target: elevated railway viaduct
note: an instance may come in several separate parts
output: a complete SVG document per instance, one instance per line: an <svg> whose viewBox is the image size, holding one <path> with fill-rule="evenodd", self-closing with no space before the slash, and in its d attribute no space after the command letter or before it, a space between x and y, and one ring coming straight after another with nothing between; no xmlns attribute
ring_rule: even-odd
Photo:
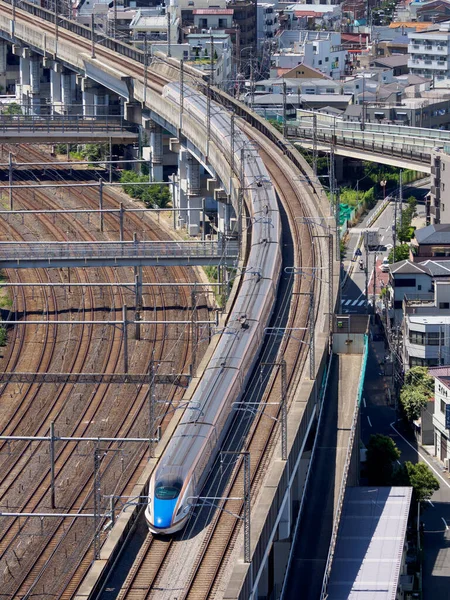
<svg viewBox="0 0 450 600"><path fill-rule="evenodd" d="M286 459L281 458L279 408L272 408L268 415L274 425L258 443L260 456L253 454L250 561L243 561L241 528L234 527L225 543L227 548L212 552L216 557L215 575L207 590L212 589L218 573L224 576L224 564L229 564L222 596L226 598L246 598L269 594L274 585L281 585L287 562L287 555L302 495L305 472L303 453L308 435L314 425L321 399L322 384L328 361L330 318L338 297L339 265L328 225L329 205L319 185L312 181L312 173L301 155L266 122L235 100L208 85L193 71L186 69L183 76L191 75L190 83L207 95L210 109L219 106L236 114L236 126L254 142L265 164L286 216L285 221L293 248L291 268L293 279L288 321L282 332L281 356L287 363L287 391L288 417ZM55 21L55 15L32 4L22 3L20 10L3 1L0 5L0 35L14 46L15 52L22 53L27 49L42 56L43 60L58 63L109 88L125 100L125 118L145 127L151 120L171 132L222 185L237 214L240 194L246 199L249 192L239 181L239 161L233 156L224 156L210 134L208 119L202 124L163 99L161 90L168 81L180 79L180 65L173 59L156 60L147 70L143 53L117 41L98 37L87 28L65 20ZM108 569L118 555L139 511L138 507L120 514L100 554L81 583L77 584L76 598L94 598L101 588ZM180 417L177 413L168 431L159 444L135 491L137 497L144 497L148 478ZM186 394L187 399L201 380L201 366ZM237 277L230 301L240 291Z"/></svg>

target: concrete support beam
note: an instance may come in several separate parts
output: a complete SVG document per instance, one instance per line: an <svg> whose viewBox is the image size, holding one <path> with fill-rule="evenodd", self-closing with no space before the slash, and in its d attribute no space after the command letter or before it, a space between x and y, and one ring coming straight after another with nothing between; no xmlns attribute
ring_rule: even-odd
<svg viewBox="0 0 450 600"><path fill-rule="evenodd" d="M196 158L192 154L188 153L187 156L187 168L188 190L188 194L191 196L197 196L201 193L200 175L200 165Z"/></svg>

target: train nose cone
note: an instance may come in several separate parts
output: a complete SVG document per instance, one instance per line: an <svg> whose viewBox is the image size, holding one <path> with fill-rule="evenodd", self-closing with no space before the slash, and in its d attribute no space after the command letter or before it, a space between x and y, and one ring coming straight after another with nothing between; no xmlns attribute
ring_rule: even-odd
<svg viewBox="0 0 450 600"><path fill-rule="evenodd" d="M162 529L169 528L171 525L174 512L177 501L177 499L171 500L160 500L155 497L154 502L154 524L156 528Z"/></svg>

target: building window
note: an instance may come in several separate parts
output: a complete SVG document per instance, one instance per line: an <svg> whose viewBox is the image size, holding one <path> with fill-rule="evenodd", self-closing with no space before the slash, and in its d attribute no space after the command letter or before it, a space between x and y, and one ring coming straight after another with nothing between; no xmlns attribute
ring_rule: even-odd
<svg viewBox="0 0 450 600"><path fill-rule="evenodd" d="M444 414L445 414L446 406L446 405L445 401L441 399L440 402L440 411Z"/></svg>
<svg viewBox="0 0 450 600"><path fill-rule="evenodd" d="M423 345L425 344L425 333L423 332L411 330L409 332L409 339L410 343L414 344Z"/></svg>
<svg viewBox="0 0 450 600"><path fill-rule="evenodd" d="M328 62L329 61L329 57L327 57L329 56L325 57L325 62Z"/></svg>
<svg viewBox="0 0 450 600"><path fill-rule="evenodd" d="M395 280L395 287L416 287L416 279L414 278L403 278L405 279L401 279Z"/></svg>
<svg viewBox="0 0 450 600"><path fill-rule="evenodd" d="M439 309L450 309L450 303L448 302L439 302Z"/></svg>
<svg viewBox="0 0 450 600"><path fill-rule="evenodd" d="M429 332L427 338L427 344L431 346L439 346L439 345L444 343L444 337L443 332Z"/></svg>

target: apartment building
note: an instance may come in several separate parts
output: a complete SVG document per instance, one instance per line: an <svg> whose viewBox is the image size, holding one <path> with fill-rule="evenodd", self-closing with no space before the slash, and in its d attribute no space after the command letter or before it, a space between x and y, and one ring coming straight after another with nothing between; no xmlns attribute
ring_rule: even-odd
<svg viewBox="0 0 450 600"><path fill-rule="evenodd" d="M435 395L433 419L435 455L444 462L445 466L449 469L449 455L450 447L449 443L450 435L450 366L445 366L434 368L429 370L429 374L433 376L435 380Z"/></svg>
<svg viewBox="0 0 450 600"><path fill-rule="evenodd" d="M449 341L450 323L450 281L436 281L434 285L434 294L429 296L423 295L421 297L409 298L405 296L403 303L404 319L403 323L404 355L404 363L405 369L415 366L437 366L441 364L450 364L450 345Z"/></svg>
<svg viewBox="0 0 450 600"><path fill-rule="evenodd" d="M444 22L426 31L410 33L408 35L409 39L408 52L410 56L408 64L411 73L433 79L436 82L448 79L450 78L450 22Z"/></svg>
<svg viewBox="0 0 450 600"><path fill-rule="evenodd" d="M427 212L427 219L430 224L450 223L450 156L443 148L433 152L431 174L431 185L430 200Z"/></svg>
<svg viewBox="0 0 450 600"><path fill-rule="evenodd" d="M299 30L301 31L287 30L278 35L279 49L272 57L271 77L277 77L280 69L287 71L301 64L311 67L334 79L339 79L346 73L348 54L341 44L341 34L337 32L317 31Z"/></svg>

